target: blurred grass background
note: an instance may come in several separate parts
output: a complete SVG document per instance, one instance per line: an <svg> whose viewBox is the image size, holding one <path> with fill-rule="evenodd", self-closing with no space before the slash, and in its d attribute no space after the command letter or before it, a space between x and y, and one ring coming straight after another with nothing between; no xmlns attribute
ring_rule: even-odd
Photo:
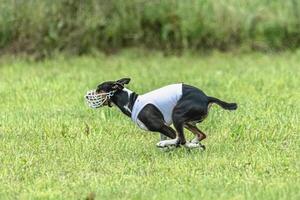
<svg viewBox="0 0 300 200"><path fill-rule="evenodd" d="M157 49L165 51L181 51L187 49L198 50L217 49L222 51L236 49L269 51L274 50L294 49L300 47L300 4L298 0L223 0L219 1L205 0L156 0L150 1L140 0L16 0L0 0L0 53L25 53L44 57L50 55L54 52L65 52L77 55L88 53L99 50L111 53L125 47L141 47L149 49Z"/></svg>

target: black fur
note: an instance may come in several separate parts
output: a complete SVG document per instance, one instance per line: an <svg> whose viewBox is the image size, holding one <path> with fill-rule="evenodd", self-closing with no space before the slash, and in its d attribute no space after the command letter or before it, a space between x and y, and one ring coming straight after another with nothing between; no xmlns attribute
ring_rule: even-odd
<svg viewBox="0 0 300 200"><path fill-rule="evenodd" d="M235 103L229 103L225 102L213 97L208 97L209 104L210 103L215 103L219 105L223 108L229 110L236 110L237 108L237 104Z"/></svg>
<svg viewBox="0 0 300 200"><path fill-rule="evenodd" d="M193 86L183 84L182 93L182 97L177 103L173 110L172 118L174 127L175 127L176 131L172 128L166 125L162 113L154 105L150 104L146 105L139 113L138 118L147 128L149 131L158 132L172 139L178 137L177 144L178 145L187 143L184 135L184 128L186 128L198 136L200 141L207 136L197 128L196 124L203 121L207 117L210 104L215 103L225 109L229 110L233 110L237 109L237 103L227 103L216 98L207 96L203 91ZM130 80L128 77L117 81L110 81L100 84L97 88L97 93L102 91L106 92L115 91L114 96L109 101L108 106L112 101L126 116L131 117L131 113L134 103L138 96L135 92L129 93L123 90L124 84L128 84Z"/></svg>

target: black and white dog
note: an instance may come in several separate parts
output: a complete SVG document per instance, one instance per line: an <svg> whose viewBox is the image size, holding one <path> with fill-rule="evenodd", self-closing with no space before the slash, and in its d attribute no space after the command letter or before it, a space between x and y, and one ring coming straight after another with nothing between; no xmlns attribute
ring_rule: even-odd
<svg viewBox="0 0 300 200"><path fill-rule="evenodd" d="M132 91L124 87L124 85L130 83L130 78L124 78L116 81L110 81L104 82L97 86L96 90L89 91L85 97L90 107L94 108L98 108L102 106L107 106L112 107L112 104L116 105L123 113L129 117L142 129L154 132L159 132L161 135L161 141L156 145L159 147L178 146L183 145L189 148L201 147L205 148L199 142L207 137L202 131L197 128L196 124L201 122L207 117L210 106L215 103L227 110L233 110L237 109L237 103L227 103L216 98L207 96L199 88L184 84L174 84L166 86L142 95L139 95ZM192 132L196 137L190 142L185 141L184 128ZM170 126L172 123L175 127L176 131Z"/></svg>

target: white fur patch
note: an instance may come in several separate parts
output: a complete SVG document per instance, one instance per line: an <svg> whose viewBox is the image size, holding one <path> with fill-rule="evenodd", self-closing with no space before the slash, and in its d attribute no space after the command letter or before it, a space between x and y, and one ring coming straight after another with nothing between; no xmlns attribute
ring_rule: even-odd
<svg viewBox="0 0 300 200"><path fill-rule="evenodd" d="M165 140L161 141L156 144L157 147L163 148L169 146L178 144L177 143L178 139L176 138L177 139Z"/></svg>
<svg viewBox="0 0 300 200"><path fill-rule="evenodd" d="M134 92L126 88L123 88L123 91L127 92L129 98L130 94L131 94Z"/></svg>
<svg viewBox="0 0 300 200"><path fill-rule="evenodd" d="M199 143L186 142L185 147L190 148L197 148L201 147L200 143L198 142Z"/></svg>
<svg viewBox="0 0 300 200"><path fill-rule="evenodd" d="M134 92L126 88L123 88L123 91L127 93L128 97L129 100L130 96L130 95ZM131 113L132 111L129 109L128 104L124 106L124 109Z"/></svg>
<svg viewBox="0 0 300 200"><path fill-rule="evenodd" d="M129 105L125 105L124 108L126 110L131 113L131 111L128 106Z"/></svg>
<svg viewBox="0 0 300 200"><path fill-rule="evenodd" d="M191 142L191 143L196 144L200 143L199 142L199 139L197 135Z"/></svg>

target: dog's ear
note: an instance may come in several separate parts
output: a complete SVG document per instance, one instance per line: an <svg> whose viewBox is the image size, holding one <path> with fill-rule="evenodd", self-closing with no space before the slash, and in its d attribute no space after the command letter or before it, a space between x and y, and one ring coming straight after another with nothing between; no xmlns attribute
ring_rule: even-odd
<svg viewBox="0 0 300 200"><path fill-rule="evenodd" d="M112 87L113 90L122 90L124 87L124 85L118 82L115 82Z"/></svg>
<svg viewBox="0 0 300 200"><path fill-rule="evenodd" d="M116 81L116 82L121 84L124 85L129 83L131 79L129 78L123 78L121 79Z"/></svg>
<svg viewBox="0 0 300 200"><path fill-rule="evenodd" d="M122 78L122 79L115 81L112 87L112 89L117 90L122 90L124 88L124 84L128 84L130 82L130 78Z"/></svg>

